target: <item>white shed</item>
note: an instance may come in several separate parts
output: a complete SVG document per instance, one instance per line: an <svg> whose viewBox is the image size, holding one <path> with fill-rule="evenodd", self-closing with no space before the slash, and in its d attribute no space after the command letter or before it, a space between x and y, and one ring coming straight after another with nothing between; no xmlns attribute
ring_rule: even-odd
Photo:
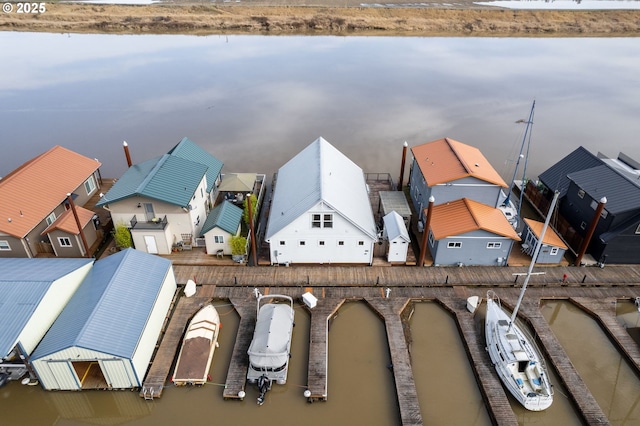
<svg viewBox="0 0 640 426"><path fill-rule="evenodd" d="M333 263L373 264L373 245L377 240L377 231L362 169L322 138L318 138L279 169L269 216L265 239L270 245L271 264L306 263L324 264Z"/></svg>
<svg viewBox="0 0 640 426"><path fill-rule="evenodd" d="M127 249L96 262L93 268L54 323L32 355L32 364L43 387L47 390L114 389L136 388L141 386L177 286L170 261L132 249Z"/></svg>
<svg viewBox="0 0 640 426"><path fill-rule="evenodd" d="M388 262L406 262L408 249L410 243L410 239L403 217L395 211L392 211L383 217L384 228L383 233L384 238L388 244L387 255Z"/></svg>

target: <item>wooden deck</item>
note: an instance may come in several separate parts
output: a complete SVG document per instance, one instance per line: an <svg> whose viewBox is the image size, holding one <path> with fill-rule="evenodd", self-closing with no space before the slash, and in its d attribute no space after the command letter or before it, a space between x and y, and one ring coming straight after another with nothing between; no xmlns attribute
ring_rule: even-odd
<svg viewBox="0 0 640 426"><path fill-rule="evenodd" d="M447 309L454 317L471 366L491 419L496 424L518 424L505 391L485 350L484 337L478 333L473 315L466 311L466 297L474 294L484 296L489 289L497 289L505 306L513 307L523 278L517 275L526 272L526 268L514 267L499 268L491 267L435 268L409 267L394 268L380 267L255 267L175 265L176 280L182 284L191 278L199 284L199 293L193 298L180 300L154 360L141 395L148 394L153 388L155 398L160 395L186 324L200 304L212 297L231 300L240 316L240 323L224 392L224 398L238 399L245 388L248 363L247 351L253 332L255 317L255 297L252 288L258 288L263 294L274 293L287 294L299 302L304 291L312 291L318 300L317 306L311 310L308 375L309 401L327 400L328 322L345 301L364 300L384 319L396 383L398 408L403 425L422 425L422 417L431 407L419 405L401 319L402 310L413 301L435 301ZM566 299L581 307L595 318L640 375L640 349L615 319L615 300L632 300L640 294L640 266L609 266L605 268L559 267L542 268L547 274L533 276L519 314L530 324L549 362L566 388L582 420L587 424L605 424L609 421L575 369L538 308L542 299ZM563 273L568 275L567 282L562 281Z"/></svg>

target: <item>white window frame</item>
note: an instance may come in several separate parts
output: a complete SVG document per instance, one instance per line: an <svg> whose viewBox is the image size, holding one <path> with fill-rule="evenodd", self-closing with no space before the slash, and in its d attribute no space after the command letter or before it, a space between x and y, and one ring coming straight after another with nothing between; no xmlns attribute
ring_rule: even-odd
<svg viewBox="0 0 640 426"><path fill-rule="evenodd" d="M435 243L433 234L430 232L429 231L428 238L429 245L433 247ZM428 231L423 231L426 232Z"/></svg>
<svg viewBox="0 0 640 426"><path fill-rule="evenodd" d="M280 240L279 243L280 246L285 246L286 244L287 243L283 240Z"/></svg>
<svg viewBox="0 0 640 426"><path fill-rule="evenodd" d="M223 235L215 235L214 238L214 242L217 244L223 244L225 243Z"/></svg>
<svg viewBox="0 0 640 426"><path fill-rule="evenodd" d="M337 246L341 247L345 245L345 241L344 240L340 240L338 241L337 242ZM640 230L640 226L639 224L639 228Z"/></svg>
<svg viewBox="0 0 640 426"><path fill-rule="evenodd" d="M0 240L0 251L11 251L11 248L8 241L6 240Z"/></svg>
<svg viewBox="0 0 640 426"><path fill-rule="evenodd" d="M58 237L58 243L60 247L73 247L71 240L69 237Z"/></svg>
<svg viewBox="0 0 640 426"><path fill-rule="evenodd" d="M55 221L57 217L56 216L55 212L53 212L49 215L48 215L46 219L45 219L48 226L52 225Z"/></svg>
<svg viewBox="0 0 640 426"><path fill-rule="evenodd" d="M87 195L89 195L94 191L95 191L97 187L93 174L84 182L84 186L87 193Z"/></svg>
<svg viewBox="0 0 640 426"><path fill-rule="evenodd" d="M323 228L333 228L333 214L329 213L325 213L322 217L323 219L322 224Z"/></svg>
<svg viewBox="0 0 640 426"><path fill-rule="evenodd" d="M447 248L462 248L462 242L458 241L451 241L447 243Z"/></svg>
<svg viewBox="0 0 640 426"><path fill-rule="evenodd" d="M319 240L318 242L318 246L324 246L326 245L325 240Z"/></svg>
<svg viewBox="0 0 640 426"><path fill-rule="evenodd" d="M501 247L502 242L488 242L487 245L487 249L500 249Z"/></svg>
<svg viewBox="0 0 640 426"><path fill-rule="evenodd" d="M322 214L316 213L312 213L311 216L311 228L315 229L319 229L322 228Z"/></svg>
<svg viewBox="0 0 640 426"><path fill-rule="evenodd" d="M302 247L306 246L306 240L300 240L299 242L299 246L303 246Z"/></svg>
<svg viewBox="0 0 640 426"><path fill-rule="evenodd" d="M585 192L583 189L579 189L577 193L578 197L582 199L584 198Z"/></svg>
<svg viewBox="0 0 640 426"><path fill-rule="evenodd" d="M559 248L557 247L552 247L550 251L550 255L554 256L558 254L559 250Z"/></svg>

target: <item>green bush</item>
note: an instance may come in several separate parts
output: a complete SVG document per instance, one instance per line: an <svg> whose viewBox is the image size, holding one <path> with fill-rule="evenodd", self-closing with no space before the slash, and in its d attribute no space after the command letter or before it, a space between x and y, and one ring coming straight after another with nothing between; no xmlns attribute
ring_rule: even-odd
<svg viewBox="0 0 640 426"><path fill-rule="evenodd" d="M133 247L131 232L124 224L121 223L116 225L114 233L114 236L116 247L121 249Z"/></svg>
<svg viewBox="0 0 640 426"><path fill-rule="evenodd" d="M232 236L230 239L230 243L232 254L233 255L242 255L246 254L246 250L247 238L246 238L242 236Z"/></svg>

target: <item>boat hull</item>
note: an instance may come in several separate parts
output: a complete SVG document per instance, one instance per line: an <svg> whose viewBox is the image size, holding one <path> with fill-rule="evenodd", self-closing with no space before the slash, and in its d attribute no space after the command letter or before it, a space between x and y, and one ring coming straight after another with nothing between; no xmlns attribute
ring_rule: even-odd
<svg viewBox="0 0 640 426"><path fill-rule="evenodd" d="M485 335L489 354L497 373L504 385L523 407L531 411L541 411L550 407L553 401L553 393L542 357L530 340L515 323L509 328L510 317L502 308L498 300L488 296L485 324Z"/></svg>
<svg viewBox="0 0 640 426"><path fill-rule="evenodd" d="M220 325L220 319L217 311L213 305L209 304L198 311L189 324L176 363L172 380L174 384L178 386L185 385L201 385L206 383L211 363L213 359L219 333Z"/></svg>

